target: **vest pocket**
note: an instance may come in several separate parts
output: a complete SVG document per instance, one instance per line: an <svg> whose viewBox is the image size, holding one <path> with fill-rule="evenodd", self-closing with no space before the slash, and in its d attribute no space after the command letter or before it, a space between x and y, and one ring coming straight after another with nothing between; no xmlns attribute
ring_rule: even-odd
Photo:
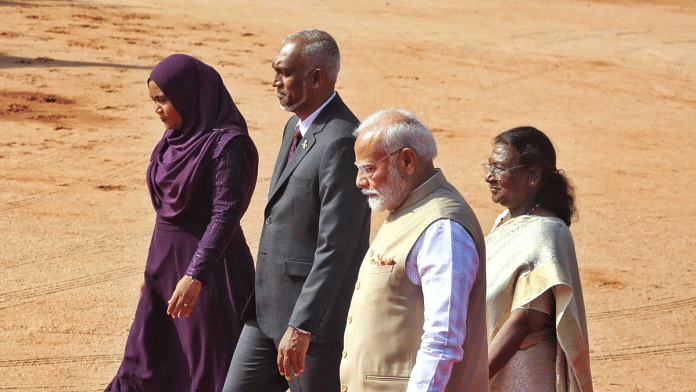
<svg viewBox="0 0 696 392"><path fill-rule="evenodd" d="M394 376L372 375L365 375L366 381L374 381L393 382L408 383L410 377Z"/></svg>
<svg viewBox="0 0 696 392"><path fill-rule="evenodd" d="M393 265L382 265L378 266L372 265L368 268L369 273L374 274L388 274L392 272L394 268L395 264L391 264Z"/></svg>

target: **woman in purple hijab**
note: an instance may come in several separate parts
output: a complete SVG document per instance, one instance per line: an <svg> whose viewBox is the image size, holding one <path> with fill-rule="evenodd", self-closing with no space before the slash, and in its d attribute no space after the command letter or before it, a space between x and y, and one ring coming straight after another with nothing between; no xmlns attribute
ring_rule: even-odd
<svg viewBox="0 0 696 392"><path fill-rule="evenodd" d="M144 286L127 342L123 360L116 376L105 391L114 392L221 392L242 326L239 316L254 286L254 264L239 222L248 206L256 184L258 160L257 150L249 136L245 120L235 105L220 76L213 68L190 56L175 53L162 61L151 72L148 85L154 108L166 128L163 137L154 149L147 172L147 183L157 216L144 275Z"/></svg>

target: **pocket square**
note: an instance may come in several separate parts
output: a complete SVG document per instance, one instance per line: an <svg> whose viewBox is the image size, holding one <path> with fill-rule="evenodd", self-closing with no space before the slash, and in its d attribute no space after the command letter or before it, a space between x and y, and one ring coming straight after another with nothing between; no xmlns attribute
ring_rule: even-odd
<svg viewBox="0 0 696 392"><path fill-rule="evenodd" d="M395 262L393 258L388 258L382 255L378 254L376 256L371 258L371 264L374 266L395 265Z"/></svg>

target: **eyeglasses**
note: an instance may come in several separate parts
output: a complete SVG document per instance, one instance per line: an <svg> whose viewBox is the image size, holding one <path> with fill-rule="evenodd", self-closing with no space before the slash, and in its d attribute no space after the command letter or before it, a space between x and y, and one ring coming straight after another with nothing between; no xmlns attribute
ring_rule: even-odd
<svg viewBox="0 0 696 392"><path fill-rule="evenodd" d="M385 160L391 156L402 151L403 148L395 151L389 154L375 162L367 164L361 164L355 163L355 166L369 178L373 178L372 177L376 170L375 166L379 163Z"/></svg>
<svg viewBox="0 0 696 392"><path fill-rule="evenodd" d="M501 169L495 166L491 165L487 163L480 163L483 167L486 174L486 177L491 176L495 181L500 180L503 174L511 170L523 167L528 165L521 165L505 169Z"/></svg>

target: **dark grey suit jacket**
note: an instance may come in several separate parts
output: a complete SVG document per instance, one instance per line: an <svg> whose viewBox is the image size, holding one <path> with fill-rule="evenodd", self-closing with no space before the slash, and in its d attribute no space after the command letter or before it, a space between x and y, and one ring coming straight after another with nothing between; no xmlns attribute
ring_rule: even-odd
<svg viewBox="0 0 696 392"><path fill-rule="evenodd" d="M356 174L353 131L360 122L337 94L318 115L297 147L291 160L286 163L298 118L294 115L285 126L282 143L270 185L269 197L264 216L265 220L260 240L256 269L255 304L256 317L262 331L271 338L280 339L289 325L311 333L313 342L342 342L348 310L360 264L369 245L370 213L365 197L355 185Z"/></svg>

